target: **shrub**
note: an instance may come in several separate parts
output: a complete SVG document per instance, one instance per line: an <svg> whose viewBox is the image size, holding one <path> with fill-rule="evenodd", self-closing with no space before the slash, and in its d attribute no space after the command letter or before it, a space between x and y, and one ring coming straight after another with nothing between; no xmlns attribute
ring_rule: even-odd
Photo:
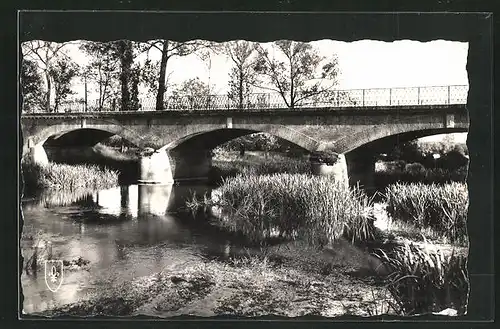
<svg viewBox="0 0 500 329"><path fill-rule="evenodd" d="M216 220L217 224L231 231L240 231L252 241L257 241L276 236L287 239L304 239L312 245L326 245L343 235L353 241L363 241L372 239L374 230L373 219L365 213L370 204L368 197L360 189L348 189L337 184L327 177L314 176L303 174L272 174L274 175L248 176L238 175L237 177L225 180L222 186L213 193L217 196L212 198L212 204L220 208L223 216Z"/></svg>
<svg viewBox="0 0 500 329"><path fill-rule="evenodd" d="M399 314L410 315L441 311L447 308L453 308L460 314L465 314L469 289L465 256L453 254L444 256L442 252L432 252L413 245L406 244L391 250L390 255L379 249L374 254L386 266L390 273L387 277L389 290L396 303L394 307Z"/></svg>
<svg viewBox="0 0 500 329"><path fill-rule="evenodd" d="M445 237L452 243L458 243L463 244L467 243L466 223L468 204L468 193L466 184L454 182L449 184L441 185L432 184L428 185L420 183L410 184L406 184L398 183L388 186L385 191L385 197L387 201L387 211L395 220L399 220L410 223L419 228L430 228L441 234Z"/></svg>

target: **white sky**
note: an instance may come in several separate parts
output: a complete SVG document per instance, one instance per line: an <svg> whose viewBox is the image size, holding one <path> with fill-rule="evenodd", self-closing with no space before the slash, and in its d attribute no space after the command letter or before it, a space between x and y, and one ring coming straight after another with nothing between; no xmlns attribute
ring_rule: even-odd
<svg viewBox="0 0 500 329"><path fill-rule="evenodd" d="M422 42L406 40L391 42L387 42L366 40L354 42L343 42L327 40L310 42L314 47L318 49L321 55L327 56L333 53L337 54L340 71L338 89L349 89L378 88L453 85L468 85L466 67L468 47L467 43L439 40L428 42ZM185 80L198 77L208 84L209 74L208 65L196 55L182 57L174 57L169 61L167 70L171 75L171 82L179 83ZM228 58L222 55L213 55L211 62L210 81L212 85L213 92L223 94L227 92L227 81L231 63ZM87 58L79 51L77 46L67 46L67 50L70 56L79 64L86 64ZM77 97L83 97L83 87L75 80L74 90L78 93ZM154 60L160 60L160 51L152 50L149 57ZM142 97L154 97L154 95L142 95Z"/></svg>

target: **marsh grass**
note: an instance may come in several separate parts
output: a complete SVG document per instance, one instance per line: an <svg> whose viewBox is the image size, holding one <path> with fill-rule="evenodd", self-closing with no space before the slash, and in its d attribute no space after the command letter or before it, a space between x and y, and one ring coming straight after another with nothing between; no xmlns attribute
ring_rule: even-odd
<svg viewBox="0 0 500 329"><path fill-rule="evenodd" d="M401 221L410 224L418 229L432 229L435 233L432 235L445 237L450 243L463 245L467 244L467 230L466 225L468 205L468 193L466 184L454 182L449 184L442 185L417 183L409 184L397 183L386 188L385 193L388 214L395 220Z"/></svg>
<svg viewBox="0 0 500 329"><path fill-rule="evenodd" d="M373 219L367 211L371 206L371 201L364 192L357 188L348 189L337 183L330 178L303 174L281 174L267 175L239 175L233 178L224 180L222 186L216 190L211 200L193 200L187 204L192 209L209 204L218 208L222 215L215 219L215 224L233 232L241 232L251 241L257 241L275 237L292 240L303 239L312 245L328 245L342 236L347 238L353 242L370 240L374 238L374 230Z"/></svg>
<svg viewBox="0 0 500 329"><path fill-rule="evenodd" d="M390 273L387 277L387 287L395 302L392 306L398 314L411 315L442 311L447 308L452 308L458 311L458 314L465 314L469 289L466 265L466 256L453 253L446 255L439 251L430 251L412 244L407 244L395 248L389 252L379 249L373 253L388 269Z"/></svg>
<svg viewBox="0 0 500 329"><path fill-rule="evenodd" d="M28 190L33 189L51 188L56 189L72 190L78 188L89 188L93 189L106 188L118 185L118 172L110 169L101 167L94 165L73 165L50 163L48 165L42 166L24 161L22 164L22 173L25 186Z"/></svg>

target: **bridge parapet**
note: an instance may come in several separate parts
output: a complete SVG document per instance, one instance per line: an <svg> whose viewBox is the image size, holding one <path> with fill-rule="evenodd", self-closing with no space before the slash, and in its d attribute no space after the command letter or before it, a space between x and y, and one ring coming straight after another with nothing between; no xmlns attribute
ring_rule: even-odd
<svg viewBox="0 0 500 329"><path fill-rule="evenodd" d="M449 86L433 86L417 87L332 90L311 96L303 95L299 96L300 100L291 106L279 93L253 93L246 96L242 99L237 99L228 95L169 96L165 98L162 110L167 111L212 110L240 110L293 109L342 108L350 108L427 105L442 105L463 104L467 103L468 85L451 85ZM150 98L142 98L138 108L130 109L121 109L112 104L106 105L98 105L94 100L86 104L80 101L66 102L60 105L59 111L63 113L101 112L146 111L156 111L156 99Z"/></svg>

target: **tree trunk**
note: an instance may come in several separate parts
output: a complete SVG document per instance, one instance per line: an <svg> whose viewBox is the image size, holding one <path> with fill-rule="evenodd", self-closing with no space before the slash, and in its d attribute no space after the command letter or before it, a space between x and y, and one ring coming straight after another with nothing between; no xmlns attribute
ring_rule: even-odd
<svg viewBox="0 0 500 329"><path fill-rule="evenodd" d="M131 68L133 61L133 57L131 44L127 41L121 41L120 48L121 72L120 76L121 86L121 110L123 111L130 110L131 105L130 98L131 88L130 84L131 76Z"/></svg>
<svg viewBox="0 0 500 329"><path fill-rule="evenodd" d="M48 70L45 74L47 84L46 101L46 110L47 112L51 112L50 99L51 89L51 85L50 76L48 72Z"/></svg>
<svg viewBox="0 0 500 329"><path fill-rule="evenodd" d="M158 83L158 90L156 102L156 110L159 111L163 110L164 104L163 99L164 101L164 96L166 88L165 80L167 63L168 59L168 39L163 42L162 54L160 66L159 78Z"/></svg>
<svg viewBox="0 0 500 329"><path fill-rule="evenodd" d="M242 109L244 108L243 89L243 70L241 66L239 69L240 70L239 85L239 108Z"/></svg>

